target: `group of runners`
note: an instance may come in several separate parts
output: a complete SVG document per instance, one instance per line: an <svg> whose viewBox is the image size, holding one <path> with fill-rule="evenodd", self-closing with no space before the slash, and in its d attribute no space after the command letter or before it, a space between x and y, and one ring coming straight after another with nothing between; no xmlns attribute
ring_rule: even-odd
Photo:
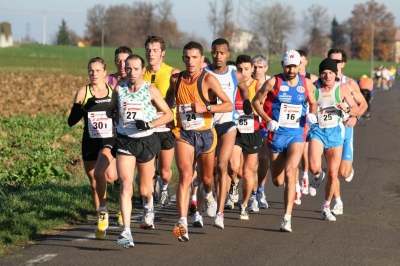
<svg viewBox="0 0 400 266"><path fill-rule="evenodd" d="M336 221L335 215L343 214L343 203L340 196L339 175L349 182L353 179L353 129L358 117L366 111L367 105L356 82L342 74L346 61L346 53L339 49L331 49L326 58L320 63L318 76L305 72L307 60L305 51L288 50L282 57L282 73L270 77L265 75L268 68L268 59L261 55L238 55L234 66L226 64L230 54L228 41L220 38L213 41L211 47L212 62L206 65L202 46L196 42L189 42L183 48L182 58L186 69L181 71L165 64L163 60L166 52L164 40L157 36L149 36L145 43L146 61L127 47L119 47L115 52L116 73L107 76L105 61L98 57L91 59L88 64L90 83L77 91L68 121L71 127L84 118L84 130L82 140L82 154L85 170L90 180L97 225L95 231L96 238L100 239L105 236L109 221L106 199L107 183L114 183L114 190L119 201L118 224L124 228L116 241L118 245L126 248L134 246L130 225L131 219L134 173L136 167L139 192L143 200L143 216L140 227L144 229L154 229L154 178L156 165L161 180L158 202L162 207L168 205L170 197L169 185L172 175L171 167L174 154L179 176L176 192L176 200L179 218L173 229L173 234L182 242L189 241L188 216L193 213L192 226L203 227L203 212L214 219L213 225L224 230L224 208L232 209L239 200L239 178L242 178L242 195L238 215L240 220L249 220L249 212L257 212L261 208L268 208L264 187L269 171L275 186L285 185L284 200L284 215L280 227L281 231L291 232L291 215L294 204L301 204L301 195L315 196L323 179L327 177L325 196L321 211L323 220ZM327 173L322 172L322 154L327 162ZM315 177L309 182L308 171ZM330 204L333 198L336 202L332 210ZM301 163L302 173L298 170Z"/></svg>

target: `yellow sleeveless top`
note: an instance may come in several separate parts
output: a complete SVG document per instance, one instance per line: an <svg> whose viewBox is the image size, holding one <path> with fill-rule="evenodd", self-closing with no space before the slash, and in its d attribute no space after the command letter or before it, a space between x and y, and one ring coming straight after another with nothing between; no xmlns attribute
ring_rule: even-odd
<svg viewBox="0 0 400 266"><path fill-rule="evenodd" d="M163 63L160 69L155 73L151 73L147 67L146 71L143 76L143 80L147 81L154 85L160 92L163 98L165 98L170 85L170 81L171 73L174 68L170 66Z"/></svg>

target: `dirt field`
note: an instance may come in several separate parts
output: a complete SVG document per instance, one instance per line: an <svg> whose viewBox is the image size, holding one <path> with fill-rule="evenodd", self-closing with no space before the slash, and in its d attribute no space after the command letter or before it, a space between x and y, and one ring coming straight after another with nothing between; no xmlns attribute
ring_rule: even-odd
<svg viewBox="0 0 400 266"><path fill-rule="evenodd" d="M35 116L39 112L45 113L49 112L57 114L69 114L74 98L75 94L79 87L86 85L89 81L88 77L81 77L66 75L46 75L8 74L0 73L0 117L5 117L13 115L27 114L31 116Z"/></svg>

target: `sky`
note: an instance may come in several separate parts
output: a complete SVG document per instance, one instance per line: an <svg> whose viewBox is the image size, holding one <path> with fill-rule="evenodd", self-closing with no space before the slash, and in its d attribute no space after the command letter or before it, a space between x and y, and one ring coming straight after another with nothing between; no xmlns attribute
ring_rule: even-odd
<svg viewBox="0 0 400 266"><path fill-rule="evenodd" d="M74 31L80 36L84 36L87 10L97 4L101 4L107 7L111 5L124 4L130 5L134 2L139 1L100 0L7 0L0 0L0 22L10 22L14 41L18 41L29 33L30 37L41 43L43 42L43 19L45 16L46 26L45 36L46 38L46 44L51 44L55 37L60 25L62 18L66 20L68 28ZM173 5L173 13L178 25L179 30L202 37L211 43L212 39L212 32L207 19L207 15L209 11L209 2L215 0L169 0ZM364 3L368 0L340 0L328 1L306 0L281 0L280 2L292 6L296 14L296 19L300 21L307 8L314 4L318 4L327 8L331 19L335 16L338 21L342 22L346 20L350 17L355 4ZM258 4L271 3L276 2L269 0L230 0L233 2L235 9L233 13L234 18L242 17L244 10L251 4L253 8ZM399 28L400 24L400 0L375 0L380 4L384 3L387 7L387 10L393 13L396 19L395 23ZM302 40L297 40L289 42L293 45L300 44ZM146 2L158 3L162 0L148 0ZM245 24L244 19L239 19L238 24ZM219 9L222 5L221 0L217 0ZM298 39L302 37L294 37Z"/></svg>

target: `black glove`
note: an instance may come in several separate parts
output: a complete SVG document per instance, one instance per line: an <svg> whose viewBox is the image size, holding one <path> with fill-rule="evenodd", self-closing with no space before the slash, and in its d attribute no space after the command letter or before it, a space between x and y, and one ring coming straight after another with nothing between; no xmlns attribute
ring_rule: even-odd
<svg viewBox="0 0 400 266"><path fill-rule="evenodd" d="M87 112L89 112L92 107L98 104L91 98L89 99L88 99L86 103L84 103L86 104L82 106L82 109Z"/></svg>
<svg viewBox="0 0 400 266"><path fill-rule="evenodd" d="M136 120L136 128L140 130L148 130L153 128L152 122L146 122L142 120Z"/></svg>
<svg viewBox="0 0 400 266"><path fill-rule="evenodd" d="M249 99L245 99L247 100L244 100L243 105L243 110L246 115L250 115L252 112L252 107L250 102Z"/></svg>

